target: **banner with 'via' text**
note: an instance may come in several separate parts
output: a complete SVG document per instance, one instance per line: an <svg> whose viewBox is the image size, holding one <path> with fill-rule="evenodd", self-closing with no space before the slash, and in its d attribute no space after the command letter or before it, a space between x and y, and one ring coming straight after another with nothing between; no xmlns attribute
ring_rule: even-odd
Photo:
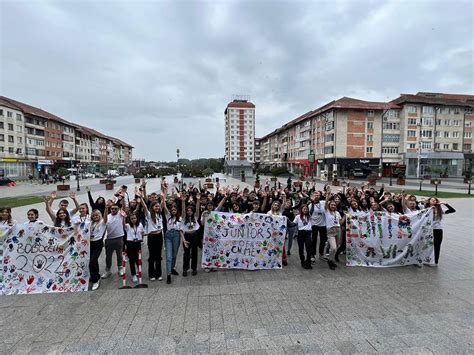
<svg viewBox="0 0 474 355"><path fill-rule="evenodd" d="M18 294L65 292L87 291L88 287L89 271L89 238L86 224L76 228L59 228L46 225L40 222L34 223L16 224L11 227L2 229L3 241L3 263L0 275L0 293L5 295Z"/></svg>
<svg viewBox="0 0 474 355"><path fill-rule="evenodd" d="M433 224L433 209L426 209L411 215L399 215L386 212L346 213L347 226L346 239L347 246L346 255L347 259L346 266L387 267L400 266L414 264L434 264Z"/></svg>
<svg viewBox="0 0 474 355"><path fill-rule="evenodd" d="M203 268L230 268L254 270L259 269L281 269L283 250L286 232L286 217L281 216L275 217L259 213L239 214L216 212L212 212L206 217L203 240L202 263Z"/></svg>

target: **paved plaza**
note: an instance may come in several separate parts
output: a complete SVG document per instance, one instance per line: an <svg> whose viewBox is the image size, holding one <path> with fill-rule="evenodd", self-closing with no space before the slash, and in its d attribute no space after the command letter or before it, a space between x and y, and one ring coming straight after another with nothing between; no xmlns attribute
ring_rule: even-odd
<svg viewBox="0 0 474 355"><path fill-rule="evenodd" d="M157 281L148 283L149 289L117 290L121 283L118 275L103 281L98 291L70 294L56 294L0 297L0 353L7 353L187 353L239 353L272 354L326 353L337 354L364 353L461 354L474 352L474 276L472 219L474 203L473 199L453 199L448 202L458 211L444 218L445 232L439 267L409 267L376 269L339 266L334 272L319 260L311 271L300 267L295 243L287 266L283 270L261 271L220 271L208 273L199 270L197 276L174 277L171 285ZM29 206L14 209L14 218L23 222ZM158 181L150 181L150 192L158 188ZM49 222L41 204L41 218ZM177 268L181 273L182 247ZM80 194L79 201L86 201L86 194ZM101 272L105 263L102 257ZM231 179L227 183L237 183Z"/></svg>

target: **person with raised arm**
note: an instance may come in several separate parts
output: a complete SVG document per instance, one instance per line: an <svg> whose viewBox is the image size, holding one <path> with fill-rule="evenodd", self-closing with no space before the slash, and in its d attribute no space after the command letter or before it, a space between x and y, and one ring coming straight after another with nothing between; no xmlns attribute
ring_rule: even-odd
<svg viewBox="0 0 474 355"><path fill-rule="evenodd" d="M312 249L311 234L312 230L311 223L308 206L304 203L300 208L299 214L295 217L293 221L296 226L298 230L297 241L298 243L299 255L302 267L306 269L312 269L311 262L311 253ZM306 258L305 255L305 249L306 251Z"/></svg>
<svg viewBox="0 0 474 355"><path fill-rule="evenodd" d="M106 259L106 272L102 276L103 279L107 278L111 276L112 257L115 252L116 255L118 272L121 277L126 272L122 267L122 255L123 241L125 233L124 226L124 220L126 216L125 212L116 204L114 204L110 199L106 204L110 212L107 217L106 229L107 231L107 237L105 241Z"/></svg>
<svg viewBox="0 0 474 355"><path fill-rule="evenodd" d="M435 197L431 197L426 203L426 207L433 209L433 234L434 242L435 266L439 265L438 264L440 253L441 244L443 239L443 231L442 220L444 214L450 214L456 212L456 210L446 202L442 201Z"/></svg>
<svg viewBox="0 0 474 355"><path fill-rule="evenodd" d="M326 191L325 216L325 222L327 230L327 237L330 247L330 251L328 261L328 265L331 270L335 270L337 266L335 262L335 256L338 249L341 244L341 227L345 222L345 216L341 216L340 212L337 209L337 205L335 201L330 199L331 197L331 190L329 186L327 186Z"/></svg>
<svg viewBox="0 0 474 355"><path fill-rule="evenodd" d="M275 197L271 205L271 209L266 214L275 217L283 216L283 207L286 203L286 194L280 190L277 190L278 195L274 195ZM282 263L283 267L288 265L288 258L286 252L286 250L285 241L283 245ZM281 195L282 201L283 202L279 202L281 201L275 198Z"/></svg>
<svg viewBox="0 0 474 355"><path fill-rule="evenodd" d="M108 212L108 206L106 206L103 214L98 208L92 211L90 223L89 227L90 239L90 260L89 264L90 276L90 281L92 284L92 290L94 291L98 289L100 285L100 270L98 261L104 246L103 240L106 232L106 227Z"/></svg>
<svg viewBox="0 0 474 355"><path fill-rule="evenodd" d="M92 196L90 187L88 186L87 185L86 189L88 196L89 204L92 210L99 210L103 217L104 217L106 206L106 202L104 198L105 197L100 196L94 201Z"/></svg>
<svg viewBox="0 0 474 355"><path fill-rule="evenodd" d="M317 247L318 237L319 235L319 258L324 261L328 260L324 257L324 250L327 239L327 234L325 218L325 201L321 201L321 191L315 191L311 193L310 198L309 204L308 204L312 228L312 255L311 260L314 265L316 258L316 251Z"/></svg>
<svg viewBox="0 0 474 355"><path fill-rule="evenodd" d="M162 281L162 264L161 266L163 243L164 240L163 235L163 226L162 207L165 203L164 198L162 198L161 203L159 201L155 201L150 204L150 208L149 210L143 198L140 198L140 202L145 214L146 224L146 230L148 234L147 242L149 253L149 267L148 272L150 281L156 281L154 280ZM136 193L140 195L139 192Z"/></svg>
<svg viewBox="0 0 474 355"><path fill-rule="evenodd" d="M126 250L129 261L130 269L132 278L132 282L137 283L138 281L136 270L138 266L138 262L139 252L141 252L141 244L143 240L144 234L144 228L140 221L138 215L132 213L126 218L124 227L126 234L126 243L127 245Z"/></svg>
<svg viewBox="0 0 474 355"><path fill-rule="evenodd" d="M165 233L166 257L167 284L171 284L171 275L179 275L175 268L176 260L179 248L180 240L185 246L188 243L184 240L184 236L181 230L181 219L180 214L178 208L176 204L171 204L169 211L165 202L163 205L162 205L165 213L167 226L167 230ZM166 192L162 192L162 199L166 201ZM185 192L177 194L183 194L185 199Z"/></svg>
<svg viewBox="0 0 474 355"><path fill-rule="evenodd" d="M200 194L197 194L196 210L192 205L185 206L185 199L183 199L183 207L182 205L183 219L181 225L181 230L184 235L184 238L187 243L182 246L184 246L183 261L183 277L187 277L187 272L191 266L193 276L197 275L198 243L199 218L196 213L200 208Z"/></svg>
<svg viewBox="0 0 474 355"><path fill-rule="evenodd" d="M69 192L69 196L73 201L76 207L72 209L68 209L69 205L69 201L65 199L61 200L59 203L59 209L63 209L67 211L71 219L74 215L75 215L79 208L79 203L74 192ZM57 198L57 194L56 191L53 191L48 201L51 210L54 215L59 211L57 210L52 209L52 205L53 201Z"/></svg>

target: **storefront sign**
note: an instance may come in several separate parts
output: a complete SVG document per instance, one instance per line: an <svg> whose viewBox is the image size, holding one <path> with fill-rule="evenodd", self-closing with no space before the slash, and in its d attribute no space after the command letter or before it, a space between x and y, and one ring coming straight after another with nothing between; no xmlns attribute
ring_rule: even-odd
<svg viewBox="0 0 474 355"><path fill-rule="evenodd" d="M18 161L17 159L11 158L0 158L0 162L5 162L14 163Z"/></svg>
<svg viewBox="0 0 474 355"><path fill-rule="evenodd" d="M51 160L38 160L38 165L53 165L53 161Z"/></svg>
<svg viewBox="0 0 474 355"><path fill-rule="evenodd" d="M363 164L368 164L370 161L371 160L365 159L360 159L359 162Z"/></svg>

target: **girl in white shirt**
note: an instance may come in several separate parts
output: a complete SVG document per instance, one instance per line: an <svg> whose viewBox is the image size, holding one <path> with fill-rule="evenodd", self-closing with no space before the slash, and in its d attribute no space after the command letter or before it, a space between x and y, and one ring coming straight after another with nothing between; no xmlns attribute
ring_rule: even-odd
<svg viewBox="0 0 474 355"><path fill-rule="evenodd" d="M91 218L88 226L89 230L90 242L90 261L89 265L90 275L90 281L92 284L92 290L97 290L100 285L100 281L99 264L98 260L102 251L104 245L103 240L106 230L107 216L109 212L106 206L104 218L102 218L102 214L99 209L95 209L92 213Z"/></svg>
<svg viewBox="0 0 474 355"><path fill-rule="evenodd" d="M193 206L189 206L185 208L184 217L181 226L181 230L184 235L184 238L186 242L184 246L183 261L183 277L187 277L187 270L191 267L193 276L197 275L198 251L198 241L199 237L197 232L200 226ZM199 198L198 200L197 207L199 209ZM185 201L182 201L183 205L184 205Z"/></svg>
<svg viewBox="0 0 474 355"><path fill-rule="evenodd" d="M129 261L130 269L132 277L132 281L135 283L139 281L136 275L136 267L138 267L138 254L141 249L141 244L143 240L144 230L143 225L140 223L138 214L131 214L127 219L127 223L125 224L126 238L126 250Z"/></svg>
<svg viewBox="0 0 474 355"><path fill-rule="evenodd" d="M162 206L164 200L162 197L162 203L155 201L151 202L149 210L143 199L140 199L147 223L147 232L148 234L147 241L149 252L149 257L148 261L149 263L148 274L151 282L157 280L162 281L162 267L161 262L162 258L163 238L163 229Z"/></svg>
<svg viewBox="0 0 474 355"><path fill-rule="evenodd" d="M325 217L327 232L328 241L330 246L330 252L328 260L328 265L331 270L335 270L337 266L335 262L335 257L337 250L341 244L341 239L342 235L341 226L345 221L345 216L343 217L337 210L337 206L335 201L329 201L330 192L330 188L328 187L326 196Z"/></svg>
<svg viewBox="0 0 474 355"><path fill-rule="evenodd" d="M309 212L309 208L305 203L300 209L300 213L295 217L293 222L297 225L298 231L297 235L297 239L299 250L299 254L302 267L306 269L312 269L311 263L312 243L312 226ZM304 253L306 248L306 258Z"/></svg>
<svg viewBox="0 0 474 355"><path fill-rule="evenodd" d="M283 210L282 205L283 207L286 203L286 195L284 192L280 192L280 196L282 197L282 203L278 200L273 201L270 211L267 212L267 215L278 217L283 215ZM282 265L287 267L288 263L288 257L286 251L286 243L284 243L283 246L282 261ZM279 192L275 191L275 195Z"/></svg>
<svg viewBox="0 0 474 355"><path fill-rule="evenodd" d="M443 235L442 219L444 214L448 214L456 212L454 208L445 202L439 200L438 198L433 197L429 199L426 207L433 208L433 231L434 245L435 261L435 265L437 265L439 260L441 243L442 243ZM443 204L447 208L443 210Z"/></svg>
<svg viewBox="0 0 474 355"><path fill-rule="evenodd" d="M79 225L79 228L82 229L88 224L90 224L91 219L90 218L88 205L85 203L83 203L79 205L78 214L77 214L71 218L71 223L74 225Z"/></svg>
<svg viewBox="0 0 474 355"><path fill-rule="evenodd" d="M176 259L179 247L180 240L184 243L182 244L188 243L184 240L184 236L181 230L181 218L177 207L175 204L171 205L170 209L167 208L166 203L163 203L163 207L167 223L167 230L165 234L166 258L167 284L171 284L171 275L180 275L175 269ZM163 193L161 198L165 200L166 195L167 194Z"/></svg>

